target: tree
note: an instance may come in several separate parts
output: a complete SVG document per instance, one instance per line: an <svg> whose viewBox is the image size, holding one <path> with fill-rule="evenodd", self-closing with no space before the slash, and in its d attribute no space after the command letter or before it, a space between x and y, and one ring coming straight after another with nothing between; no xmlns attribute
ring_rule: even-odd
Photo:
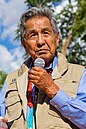
<svg viewBox="0 0 86 129"><path fill-rule="evenodd" d="M84 0L76 0L77 4L76 5L72 5L71 2L71 0L69 0L69 4L65 7L63 9L59 15L60 16L56 19L59 20L60 18L60 24L61 24L60 28L62 35L62 47L61 51L64 55L68 54L67 55L69 62L76 63L84 65L86 65L86 57L85 59L86 55L86 1ZM76 10L74 9L77 8Z"/></svg>
<svg viewBox="0 0 86 129"><path fill-rule="evenodd" d="M47 3L52 2L52 3L57 2L61 2L63 0L27 0L24 2L27 3L28 8L29 7L37 6L35 7L41 7L45 5L48 6Z"/></svg>
<svg viewBox="0 0 86 129"><path fill-rule="evenodd" d="M0 72L0 89L4 83L4 81L6 78L7 74L1 71Z"/></svg>

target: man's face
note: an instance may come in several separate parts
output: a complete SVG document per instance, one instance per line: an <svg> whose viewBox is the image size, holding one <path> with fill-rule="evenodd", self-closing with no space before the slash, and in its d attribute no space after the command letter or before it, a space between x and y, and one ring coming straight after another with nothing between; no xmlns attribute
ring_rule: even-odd
<svg viewBox="0 0 86 129"><path fill-rule="evenodd" d="M58 36L55 36L52 27L48 18L43 16L42 17L38 16L34 16L36 17L30 18L31 19L27 20L26 25L26 41L27 41L26 43L22 43L26 50L32 58L33 61L37 58L39 57L44 59L46 63L47 67L52 60L54 56L56 49L58 45Z"/></svg>

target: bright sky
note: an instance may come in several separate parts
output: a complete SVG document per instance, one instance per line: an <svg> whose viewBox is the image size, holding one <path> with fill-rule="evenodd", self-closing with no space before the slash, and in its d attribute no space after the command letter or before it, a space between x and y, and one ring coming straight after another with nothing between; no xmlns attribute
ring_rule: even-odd
<svg viewBox="0 0 86 129"><path fill-rule="evenodd" d="M7 73L11 72L18 68L22 64L23 60L22 56L24 52L24 50L20 47L20 43L19 41L15 41L13 40L15 37L15 30L17 29L17 25L19 21L21 15L24 11L25 9L26 11L26 6L24 2L24 0L0 0L0 70L2 70L6 72Z"/></svg>
<svg viewBox="0 0 86 129"><path fill-rule="evenodd" d="M20 43L19 41L15 41L13 40L15 37L16 36L15 31L17 29L17 25L19 21L21 14L25 11L27 7L24 2L26 0L0 0L0 70L5 71L3 72L9 73L19 68L20 64L21 65L23 61L22 55L24 54L24 49L20 47ZM58 8L55 9L55 11L60 11L62 8L67 2L67 0L64 0L64 4L62 1L62 5L59 5Z"/></svg>

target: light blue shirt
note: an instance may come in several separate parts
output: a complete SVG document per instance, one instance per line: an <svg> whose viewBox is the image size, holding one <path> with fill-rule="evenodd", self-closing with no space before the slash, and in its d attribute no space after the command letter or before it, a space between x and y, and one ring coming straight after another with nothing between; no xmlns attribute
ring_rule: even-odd
<svg viewBox="0 0 86 129"><path fill-rule="evenodd" d="M72 98L67 95L61 90L59 90L57 94L55 96L50 102L53 106L57 108L57 110L59 110L61 114L72 122L76 125L81 129L86 129L86 69L85 69L80 81L80 83L78 87L77 96L76 98Z"/></svg>
<svg viewBox="0 0 86 129"><path fill-rule="evenodd" d="M50 104L57 108L57 110L59 110L63 116L70 120L72 122L76 125L81 129L86 129L86 69L85 69L80 81L80 83L78 87L77 96L76 98L72 98L65 94L63 91L59 90L58 92L52 100L50 100ZM6 83L4 83L4 85L1 91L0 92L0 116L4 116L5 114L5 95ZM55 56L54 62L53 65L54 63L53 68L54 68L57 63L57 60ZM27 107L28 108L27 110L27 114L29 111L29 107Z"/></svg>

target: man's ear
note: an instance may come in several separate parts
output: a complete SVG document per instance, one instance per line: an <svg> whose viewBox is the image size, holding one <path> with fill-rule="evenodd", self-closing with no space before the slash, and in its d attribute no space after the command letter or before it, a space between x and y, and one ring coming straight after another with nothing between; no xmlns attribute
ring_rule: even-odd
<svg viewBox="0 0 86 129"><path fill-rule="evenodd" d="M59 45L60 37L60 33L58 31L58 34L56 36L56 44L58 48Z"/></svg>
<svg viewBox="0 0 86 129"><path fill-rule="evenodd" d="M23 40L21 40L22 45L24 48L26 52L28 52L27 47L27 43Z"/></svg>
<svg viewBox="0 0 86 129"><path fill-rule="evenodd" d="M23 45L24 49L26 49L25 42L25 41L21 39L22 47Z"/></svg>

